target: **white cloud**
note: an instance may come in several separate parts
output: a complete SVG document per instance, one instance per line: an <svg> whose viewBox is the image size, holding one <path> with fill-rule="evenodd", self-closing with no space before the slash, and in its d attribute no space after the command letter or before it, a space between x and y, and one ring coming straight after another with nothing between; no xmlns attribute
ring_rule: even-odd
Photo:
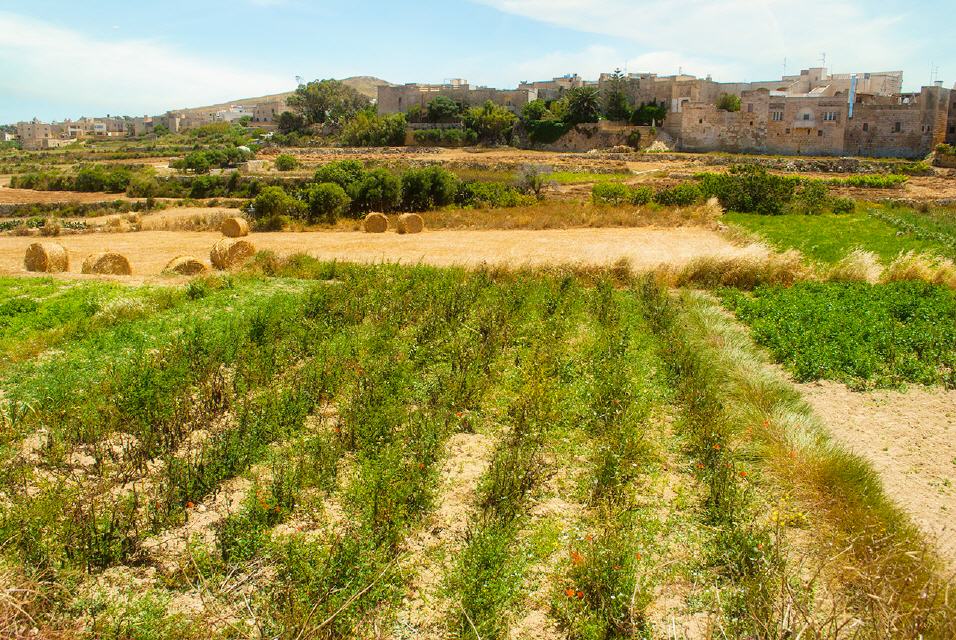
<svg viewBox="0 0 956 640"><path fill-rule="evenodd" d="M226 100L285 91L293 84L292 79L243 69L235 65L183 53L160 43L138 40L97 40L71 30L0 11L0 66L6 70L0 76L0 93L24 100L40 101L55 105L62 104L65 110L81 107L103 113L154 114L170 109L220 102ZM59 117L83 115L67 111Z"/></svg>
<svg viewBox="0 0 956 640"><path fill-rule="evenodd" d="M687 70L709 71L720 80L762 80L758 77L723 77L722 72L744 73L745 69L782 72L784 58L789 59L789 71L819 65L821 54L825 52L835 71L896 70L910 60L920 43L908 41L895 31L902 17L898 15L877 15L866 9L863 0L645 0L474 0L502 11L563 27L631 41L642 54L637 60L648 63L675 63Z"/></svg>

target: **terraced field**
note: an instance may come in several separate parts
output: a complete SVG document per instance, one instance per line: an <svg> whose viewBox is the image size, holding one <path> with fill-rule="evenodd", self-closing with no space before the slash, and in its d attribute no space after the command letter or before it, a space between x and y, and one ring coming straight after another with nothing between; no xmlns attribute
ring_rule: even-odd
<svg viewBox="0 0 956 640"><path fill-rule="evenodd" d="M887 499L871 467L832 442L790 384L769 366L742 330L704 294L672 294L618 270L574 273L332 264L298 256L279 265L273 276L235 275L198 279L183 287L127 287L103 282L38 279L0 279L0 406L2 410L0 497L0 635L76 638L613 638L954 637L956 614L934 554L908 519Z"/></svg>

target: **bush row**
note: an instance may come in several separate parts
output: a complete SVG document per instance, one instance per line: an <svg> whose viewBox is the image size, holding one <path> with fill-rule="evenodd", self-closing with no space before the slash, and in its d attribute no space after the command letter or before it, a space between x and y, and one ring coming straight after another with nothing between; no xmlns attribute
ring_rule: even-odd
<svg viewBox="0 0 956 640"><path fill-rule="evenodd" d="M310 182L296 188L274 186L262 189L248 207L247 211L260 228L277 229L293 219L314 223L333 223L341 217L358 218L370 211L425 211L452 205L467 207L513 207L533 202L534 198L521 193L513 186L501 183L463 182L452 172L437 166L413 169L397 174L384 168L367 168L359 161L343 160L320 167Z"/></svg>

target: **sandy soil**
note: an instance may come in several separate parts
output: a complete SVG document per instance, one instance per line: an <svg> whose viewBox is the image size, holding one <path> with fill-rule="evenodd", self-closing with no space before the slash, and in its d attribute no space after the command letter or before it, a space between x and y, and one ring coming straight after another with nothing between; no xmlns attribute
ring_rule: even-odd
<svg viewBox="0 0 956 640"><path fill-rule="evenodd" d="M740 248L733 245L715 231L694 227L660 229L650 228L580 229L535 231L472 231L464 230L430 231L417 235L369 234L358 232L261 233L249 237L258 250L271 250L281 255L304 252L321 259L372 263L385 261L412 264L420 262L440 266L458 265L473 266L484 263L516 266L577 263L592 265L607 265L626 257L635 269L649 269L661 264L680 265L701 256L761 255L767 250L758 246ZM173 257L191 255L206 260L211 247L222 236L214 232L143 231L131 233L71 235L55 239L71 251L71 272L79 273L83 257L91 253L108 250L125 254L130 259L135 275L157 275ZM27 247L40 238L0 236L0 274L24 273L23 257Z"/></svg>
<svg viewBox="0 0 956 640"><path fill-rule="evenodd" d="M862 393L852 392L839 383L822 382L797 386L823 420L837 440L853 451L869 459L883 478L885 487L890 496L908 512L929 537L935 539L943 556L956 572L956 391L930 390L914 387L905 392L885 391Z"/></svg>

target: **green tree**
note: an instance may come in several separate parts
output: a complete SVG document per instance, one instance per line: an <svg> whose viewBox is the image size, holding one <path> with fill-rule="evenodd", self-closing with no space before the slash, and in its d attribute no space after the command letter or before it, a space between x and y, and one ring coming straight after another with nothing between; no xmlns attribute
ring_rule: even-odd
<svg viewBox="0 0 956 640"><path fill-rule="evenodd" d="M489 100L482 107L469 109L464 116L464 123L466 127L475 131L480 141L489 144L501 143L506 141L517 119L511 111L504 107L495 104Z"/></svg>
<svg viewBox="0 0 956 640"><path fill-rule="evenodd" d="M656 125L662 123L666 117L667 113L667 107L662 103L660 104L655 101L647 104L643 103L633 111L630 121L633 125L647 126Z"/></svg>
<svg viewBox="0 0 956 640"><path fill-rule="evenodd" d="M458 120L462 110L460 105L449 97L439 95L429 102L427 108L427 115L428 121L433 123L448 122L454 122Z"/></svg>
<svg viewBox="0 0 956 640"><path fill-rule="evenodd" d="M248 210L254 220L265 220L278 217L301 218L305 216L307 209L305 203L291 196L279 186L265 187L253 200Z"/></svg>
<svg viewBox="0 0 956 640"><path fill-rule="evenodd" d="M370 100L355 89L337 80L329 79L328 80L314 81L304 85L300 85L287 101L288 106L303 116L308 124L342 124L370 105Z"/></svg>
<svg viewBox="0 0 956 640"><path fill-rule="evenodd" d="M291 171L297 168L300 164L297 158L288 154L280 154L274 159L275 168L281 172Z"/></svg>
<svg viewBox="0 0 956 640"><path fill-rule="evenodd" d="M289 111L281 112L276 120L277 129L282 134L288 134L303 131L307 125L305 117L297 113Z"/></svg>
<svg viewBox="0 0 956 640"><path fill-rule="evenodd" d="M425 211L438 207L446 206L454 203L460 184L457 176L442 167L434 166L425 168L408 170L402 176L402 208L407 211Z"/></svg>
<svg viewBox="0 0 956 640"><path fill-rule="evenodd" d="M340 185L333 183L310 184L305 195L308 206L308 219L309 223L322 222L333 223L341 216L347 212L351 203L351 199Z"/></svg>
<svg viewBox="0 0 956 640"><path fill-rule="evenodd" d="M627 87L627 80L623 73L620 69L616 69L607 82L608 87L604 96L604 114L607 119L613 121L627 121L631 118L632 110L628 100L626 89Z"/></svg>
<svg viewBox="0 0 956 640"><path fill-rule="evenodd" d="M600 94L599 90L593 87L579 87L569 90L567 97L567 115L565 121L571 124L591 123L598 122L601 113Z"/></svg>
<svg viewBox="0 0 956 640"><path fill-rule="evenodd" d="M383 168L378 168L367 172L356 182L351 185L348 191L353 201L353 211L359 212L376 211L390 211L396 209L401 202L402 186L400 179L389 171Z"/></svg>
<svg viewBox="0 0 956 640"><path fill-rule="evenodd" d="M347 191L365 176L366 170L363 164L356 160L342 160L335 161L318 168L314 175L314 181L318 183L333 183L337 184Z"/></svg>
<svg viewBox="0 0 956 640"><path fill-rule="evenodd" d="M381 146L399 146L404 145L407 128L406 116L400 113L382 116L377 115L372 109L367 109L360 112L345 125L342 134L342 142L349 146L366 146L370 147Z"/></svg>
<svg viewBox="0 0 956 640"><path fill-rule="evenodd" d="M741 97L731 94L722 94L718 100L716 105L718 109L731 112L739 112L741 108Z"/></svg>
<svg viewBox="0 0 956 640"><path fill-rule="evenodd" d="M551 115L545 102L540 99L536 99L527 103L522 110L521 118L523 122L528 123L536 122L548 119Z"/></svg>

